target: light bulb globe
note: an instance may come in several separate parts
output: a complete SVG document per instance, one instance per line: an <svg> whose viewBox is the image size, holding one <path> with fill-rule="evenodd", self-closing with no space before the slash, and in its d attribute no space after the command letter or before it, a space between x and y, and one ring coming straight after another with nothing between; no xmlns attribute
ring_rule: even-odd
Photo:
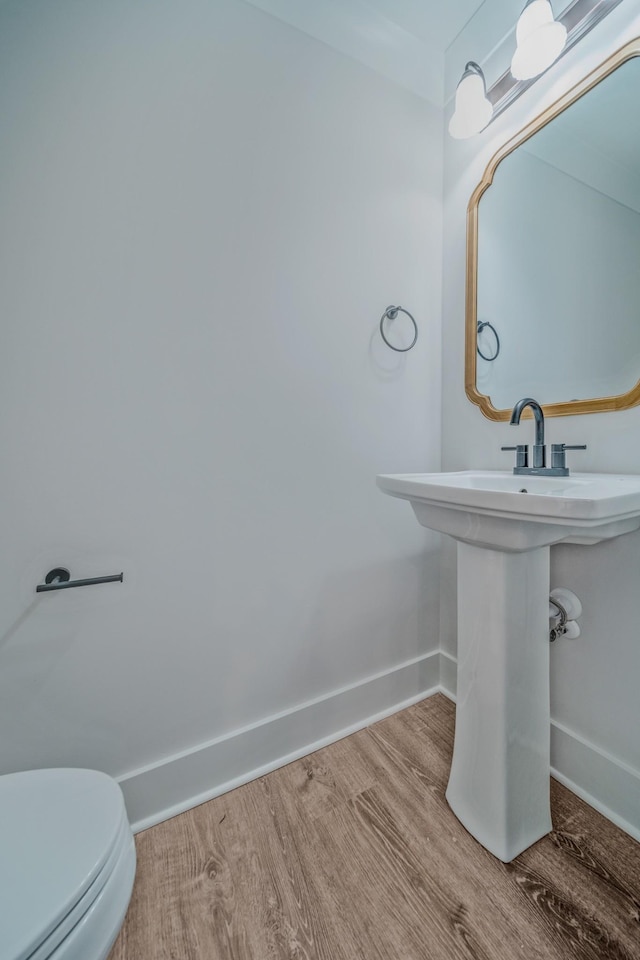
<svg viewBox="0 0 640 960"><path fill-rule="evenodd" d="M456 139L466 139L480 132L491 120L493 113L493 106L487 98L484 77L481 68L471 62L466 68L456 90L455 109L448 126L449 134Z"/></svg>
<svg viewBox="0 0 640 960"><path fill-rule="evenodd" d="M566 41L567 31L564 25L554 20L550 0L531 0L525 7L518 21L516 29L517 47L511 62L511 73L516 80L528 80L540 75L554 63L564 48Z"/></svg>

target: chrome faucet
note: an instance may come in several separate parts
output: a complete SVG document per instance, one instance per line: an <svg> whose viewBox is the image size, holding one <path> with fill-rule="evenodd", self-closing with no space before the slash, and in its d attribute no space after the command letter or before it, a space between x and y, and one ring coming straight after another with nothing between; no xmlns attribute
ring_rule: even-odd
<svg viewBox="0 0 640 960"><path fill-rule="evenodd" d="M515 475L569 476L569 470L566 464L565 451L571 449L586 449L586 445L551 444L551 467L546 467L546 450L544 428L544 414L541 406L534 398L526 397L517 402L513 409L510 421L511 425L519 425L523 410L527 407L531 408L535 421L535 436L533 448L533 462L530 468L528 464L528 445L506 446L500 449L505 450L516 450L516 465L512 471Z"/></svg>
<svg viewBox="0 0 640 960"><path fill-rule="evenodd" d="M533 458L532 469L544 469L546 466L546 454L544 422L544 416L542 408L538 402L532 398L523 398L516 403L513 409L510 421L511 425L519 425L522 413L526 407L530 407L533 413L535 421L535 439L533 449Z"/></svg>

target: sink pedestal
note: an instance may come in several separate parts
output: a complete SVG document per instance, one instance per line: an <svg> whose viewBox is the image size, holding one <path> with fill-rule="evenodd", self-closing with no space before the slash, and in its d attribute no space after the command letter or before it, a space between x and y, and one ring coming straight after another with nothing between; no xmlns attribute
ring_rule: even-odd
<svg viewBox="0 0 640 960"><path fill-rule="evenodd" d="M458 658L456 727L453 759L446 798L461 823L495 856L506 863L551 830L549 790L550 764L550 709L548 605L550 552L548 545L523 552L507 552L458 542Z"/></svg>
<svg viewBox="0 0 640 960"><path fill-rule="evenodd" d="M497 857L507 862L551 830L549 795L550 756L549 629L548 616L550 545L560 543L592 544L640 529L640 476L577 474L570 477L535 475L525 477L502 471L463 471L450 473L380 475L376 481L384 493L410 501L419 523L458 540L458 679L455 745L447 796L451 808L471 834Z"/></svg>

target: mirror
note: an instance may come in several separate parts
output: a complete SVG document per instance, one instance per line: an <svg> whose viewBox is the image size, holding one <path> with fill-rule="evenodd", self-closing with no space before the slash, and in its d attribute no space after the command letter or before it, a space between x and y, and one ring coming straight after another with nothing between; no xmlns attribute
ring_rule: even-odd
<svg viewBox="0 0 640 960"><path fill-rule="evenodd" d="M469 203L467 257L466 389L469 397L489 419L507 420L517 399L530 395L543 404L545 415L562 415L622 409L640 403L640 126L637 122L637 100L640 89L640 39L625 46L496 153Z"/></svg>

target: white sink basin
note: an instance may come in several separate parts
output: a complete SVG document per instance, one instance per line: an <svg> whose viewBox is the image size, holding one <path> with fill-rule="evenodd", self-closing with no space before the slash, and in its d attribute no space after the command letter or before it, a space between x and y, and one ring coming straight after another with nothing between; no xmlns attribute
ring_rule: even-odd
<svg viewBox="0 0 640 960"><path fill-rule="evenodd" d="M575 474L569 477L518 476L503 471L465 471L449 473L382 475L377 478L378 485L385 493L410 501L421 524L465 542L515 552L560 542L592 544L640 528L640 477L610 474Z"/></svg>
<svg viewBox="0 0 640 960"><path fill-rule="evenodd" d="M379 475L377 484L385 493L410 501L420 524L456 538L458 566L458 656L456 730L451 772L446 797L453 811L475 838L500 859L508 862L551 829L549 794L549 625L548 616L550 545L559 542L590 544L640 528L640 476L578 474L565 478L516 475L505 472L470 471L459 473Z"/></svg>

